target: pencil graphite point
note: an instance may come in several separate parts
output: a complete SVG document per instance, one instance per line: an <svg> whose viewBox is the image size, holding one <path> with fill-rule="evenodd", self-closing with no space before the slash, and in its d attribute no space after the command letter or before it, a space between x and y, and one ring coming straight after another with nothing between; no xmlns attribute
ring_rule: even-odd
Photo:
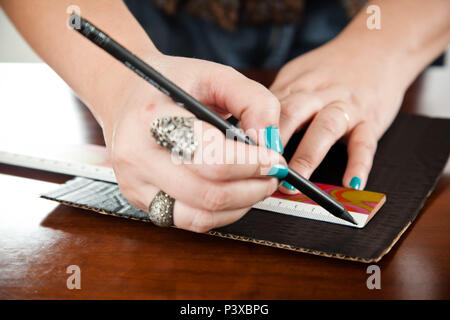
<svg viewBox="0 0 450 320"><path fill-rule="evenodd" d="M358 224L350 214L347 210L345 210L342 215L341 218L355 225L359 225Z"/></svg>

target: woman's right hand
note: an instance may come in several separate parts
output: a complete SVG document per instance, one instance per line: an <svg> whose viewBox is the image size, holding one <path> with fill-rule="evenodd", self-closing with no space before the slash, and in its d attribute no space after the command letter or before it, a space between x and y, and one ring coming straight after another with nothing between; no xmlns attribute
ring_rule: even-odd
<svg viewBox="0 0 450 320"><path fill-rule="evenodd" d="M130 203L143 210L147 211L152 200L161 189L176 200L173 215L175 226L187 230L202 232L231 223L239 219L256 203L270 196L277 188L277 179L266 175L274 164L287 164L279 153L260 147L244 145L246 155L244 163L236 163L242 155L235 151L232 164L212 163L208 161L188 163L173 162L169 151L158 145L150 132L153 121L159 117L175 116L192 117L191 113L177 105L169 98L130 71L128 81L122 81L119 91L113 93L114 99L104 113L94 112L102 126L107 147L120 190ZM231 114L240 120L240 126L245 132L249 129L263 130L268 127L278 126L280 108L278 100L263 86L245 77L230 67L201 60L168 56L157 54L146 60L149 64L194 97L223 116ZM206 149L223 150L223 154L218 153L215 158L225 160L227 150L240 148L235 145L243 143L225 139L224 135L208 123L202 122L201 126L195 126L195 136L200 143L212 137L214 146L203 143L203 161L207 155ZM252 138L258 140L260 145L266 145L255 133L249 132ZM257 161L251 162L248 156L251 152L258 155Z"/></svg>

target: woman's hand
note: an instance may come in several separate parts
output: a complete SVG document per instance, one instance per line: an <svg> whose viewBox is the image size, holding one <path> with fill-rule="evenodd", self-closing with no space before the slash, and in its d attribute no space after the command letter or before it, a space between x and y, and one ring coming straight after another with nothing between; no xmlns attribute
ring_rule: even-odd
<svg viewBox="0 0 450 320"><path fill-rule="evenodd" d="M137 76L130 72L130 76L122 85L111 101L111 107L103 114L95 114L102 124L106 143L121 192L135 206L147 211L152 200L160 189L176 199L173 216L175 226L192 231L203 232L213 228L232 223L240 218L256 203L271 195L277 189L277 178L264 176L274 164L287 162L276 152L240 143L246 155L251 153L259 155L258 159L252 163L247 156L242 163L238 163L238 158L243 155L236 151L230 165L205 160L200 163L193 162L189 164L172 161L171 153L157 144L150 132L153 120L161 117L172 116L192 117L189 112L177 105L173 101ZM279 113L279 104L277 99L263 86L245 77L231 68L218 64L200 60L166 56L159 54L147 59L148 63L193 96L206 105L225 115L232 114L240 120L241 127L245 130L250 128L259 129L278 125ZM208 156L205 149L214 144L215 150L225 150L217 159L229 162L229 158L225 159L227 150L235 149L237 142L227 140L219 130L202 121L201 128L193 130L198 141L203 141L204 156ZM204 141L212 136L216 138L209 143Z"/></svg>
<svg viewBox="0 0 450 320"><path fill-rule="evenodd" d="M379 58L370 55L368 49L364 52L340 39L331 42L291 61L282 68L270 89L278 98L281 104L280 127L282 141L286 144L294 132L309 124L305 134L290 162L291 167L307 178L312 174L335 142L342 138L347 142L348 156L347 166L343 179L343 185L359 189L364 189L370 171L378 140L392 122L400 107L407 85L400 72L390 65L383 57ZM284 183L281 191L288 193L296 193L295 189Z"/></svg>

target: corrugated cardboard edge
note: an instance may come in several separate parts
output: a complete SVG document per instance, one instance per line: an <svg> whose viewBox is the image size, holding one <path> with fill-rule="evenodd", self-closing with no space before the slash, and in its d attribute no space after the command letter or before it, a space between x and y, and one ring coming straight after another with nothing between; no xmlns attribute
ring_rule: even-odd
<svg viewBox="0 0 450 320"><path fill-rule="evenodd" d="M238 236L231 234L226 234L216 231L211 231L207 232L208 234L225 238L247 242L251 242L256 244L289 250L304 253L330 258L367 263L373 263L378 262L392 249L396 242L400 239L403 234L411 224L410 221L400 232L389 246L376 258L370 259L366 259L358 257L353 257L340 254L332 254L320 251L309 249L301 248L286 244L277 243L265 240L260 240L246 237Z"/></svg>
<svg viewBox="0 0 450 320"><path fill-rule="evenodd" d="M353 257L340 254L332 254L315 250L296 247L288 244L278 243L246 237L236 235L227 233L223 233L213 230L206 233L207 234L224 238L246 242L250 242L256 244L298 252L310 254L324 257L366 263L370 263L379 262L394 246L411 224L411 220L400 232L389 246L376 258L370 259L366 259L358 257ZM71 202L54 199L46 196L40 196L43 198L61 203L61 204L96 212L101 214L123 218L125 218L113 212L78 204ZM127 217L127 219L146 222L150 222L150 220L131 217Z"/></svg>

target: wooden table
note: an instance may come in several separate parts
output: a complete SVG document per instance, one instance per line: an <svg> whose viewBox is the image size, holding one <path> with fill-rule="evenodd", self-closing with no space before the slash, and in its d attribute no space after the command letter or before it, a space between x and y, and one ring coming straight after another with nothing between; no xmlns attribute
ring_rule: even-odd
<svg viewBox="0 0 450 320"><path fill-rule="evenodd" d="M0 298L123 299L127 298L178 299L367 299L416 298L423 299L450 298L450 183L450 164L446 170L418 218L388 255L378 264L381 270L381 290L369 290L366 286L368 265L314 256L173 229L160 229L149 224L105 216L61 205L39 198L39 194L54 186L47 182L62 183L72 177L58 174L0 164ZM0 64L0 142L22 144L46 141L57 144L76 143L104 144L101 130L87 109L73 96L68 88L43 64ZM403 111L450 118L450 69L437 68L429 70L415 82L405 98ZM68 290L66 267L77 264L81 269L81 290ZM273 79L274 72L249 72L248 75L268 85Z"/></svg>

